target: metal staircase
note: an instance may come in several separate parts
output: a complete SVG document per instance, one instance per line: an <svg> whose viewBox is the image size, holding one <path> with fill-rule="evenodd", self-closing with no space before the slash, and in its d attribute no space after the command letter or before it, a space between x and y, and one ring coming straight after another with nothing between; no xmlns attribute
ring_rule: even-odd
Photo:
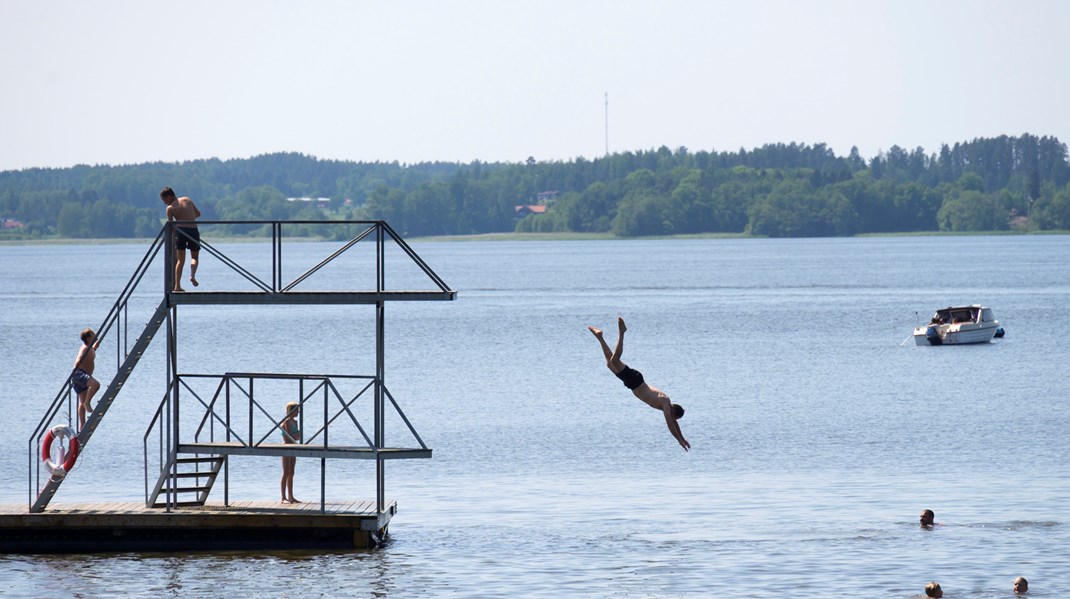
<svg viewBox="0 0 1070 599"><path fill-rule="evenodd" d="M226 461L226 456L209 456L177 457L171 460L162 476L158 480L147 503L151 507L168 507L168 502L159 500L161 494L172 499L171 507L196 506L203 506L216 480ZM193 499L186 498L191 494L195 495Z"/></svg>
<svg viewBox="0 0 1070 599"><path fill-rule="evenodd" d="M131 349L102 396L98 397L96 408L88 417L85 425L77 436L80 447L83 452L94 432L149 345L162 324L167 318L168 307L166 298L160 304ZM45 509L66 477L50 477L40 492L30 509L31 513L41 512Z"/></svg>
<svg viewBox="0 0 1070 599"><path fill-rule="evenodd" d="M168 239L166 227L157 235L106 317L96 331L98 341L102 343L110 337L115 340L116 352L116 374L102 394L98 395L96 408L88 417L85 425L77 436L82 451L151 342L163 322L167 319L168 307L166 295L132 346L127 346L127 339L130 303L135 291ZM29 465L28 488L30 512L40 512L44 510L62 483L63 477L56 479L41 471L40 449L43 438L55 424L70 421L76 399L71 382L68 376L28 441Z"/></svg>

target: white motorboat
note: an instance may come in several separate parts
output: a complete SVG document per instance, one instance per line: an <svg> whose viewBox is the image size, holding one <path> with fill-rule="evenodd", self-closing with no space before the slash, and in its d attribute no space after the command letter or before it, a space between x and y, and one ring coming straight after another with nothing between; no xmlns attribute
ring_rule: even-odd
<svg viewBox="0 0 1070 599"><path fill-rule="evenodd" d="M913 334L917 345L950 345L988 343L998 334L1002 338L1002 329L990 308L975 304L970 306L950 307L938 310L927 325L915 326Z"/></svg>

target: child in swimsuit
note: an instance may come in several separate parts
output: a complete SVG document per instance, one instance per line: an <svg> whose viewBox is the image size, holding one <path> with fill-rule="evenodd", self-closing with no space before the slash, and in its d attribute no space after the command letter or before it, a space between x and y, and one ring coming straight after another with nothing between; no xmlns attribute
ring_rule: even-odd
<svg viewBox="0 0 1070 599"><path fill-rule="evenodd" d="M288 402L285 407L286 415L280 426L283 444L294 444L301 442L301 433L297 419L299 407L298 402ZM280 482L281 498L281 503L301 503L293 496L293 483L296 460L296 456L282 456L282 477Z"/></svg>
<svg viewBox="0 0 1070 599"><path fill-rule="evenodd" d="M95 409L89 404L101 385L92 375L95 368L95 353L100 343L92 329L87 328L79 335L83 343L78 353L70 379L77 396L77 411L79 423L79 430L84 427L87 415Z"/></svg>

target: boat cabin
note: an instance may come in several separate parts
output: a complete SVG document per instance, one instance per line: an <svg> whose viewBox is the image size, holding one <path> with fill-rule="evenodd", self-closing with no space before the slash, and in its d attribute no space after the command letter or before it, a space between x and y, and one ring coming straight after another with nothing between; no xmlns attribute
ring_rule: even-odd
<svg viewBox="0 0 1070 599"><path fill-rule="evenodd" d="M995 322L995 318L991 309L977 305L972 306L956 307L950 307L938 310L929 323L937 325L944 324L973 323L988 322Z"/></svg>

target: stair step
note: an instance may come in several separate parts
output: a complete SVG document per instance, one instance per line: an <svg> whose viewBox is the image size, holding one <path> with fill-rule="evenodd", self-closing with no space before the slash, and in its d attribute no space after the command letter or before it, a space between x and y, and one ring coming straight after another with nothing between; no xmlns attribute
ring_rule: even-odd
<svg viewBox="0 0 1070 599"><path fill-rule="evenodd" d="M216 457L205 457L177 458L175 463L182 464L207 463L211 463L222 462L223 458L218 456Z"/></svg>
<svg viewBox="0 0 1070 599"><path fill-rule="evenodd" d="M180 472L174 475L168 475L168 479L172 476L179 478L189 478L208 477L212 477L217 476L217 472L209 471L187 472Z"/></svg>
<svg viewBox="0 0 1070 599"><path fill-rule="evenodd" d="M212 486L199 486L195 487L180 487L176 489L171 489L167 487L160 492L163 493L169 490L173 493L198 493L209 490Z"/></svg>
<svg viewBox="0 0 1070 599"><path fill-rule="evenodd" d="M177 507L185 507L202 506L205 504L203 502L193 501L181 501L179 502L175 502L173 505ZM166 503L157 502L152 505L152 507L157 508L162 508L167 507Z"/></svg>

